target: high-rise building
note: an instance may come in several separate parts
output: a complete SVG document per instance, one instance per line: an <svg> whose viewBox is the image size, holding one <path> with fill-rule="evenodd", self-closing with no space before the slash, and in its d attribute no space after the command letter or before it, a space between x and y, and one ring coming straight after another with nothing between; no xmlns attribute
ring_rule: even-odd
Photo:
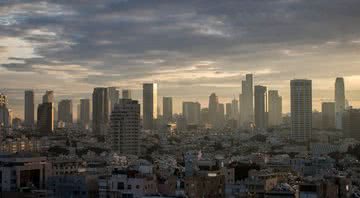
<svg viewBox="0 0 360 198"><path fill-rule="evenodd" d="M139 154L140 130L140 105L137 100L125 99L120 99L118 104L116 104L110 118L111 122L112 147L113 150L118 152L121 154L128 154L137 155Z"/></svg>
<svg viewBox="0 0 360 198"><path fill-rule="evenodd" d="M155 83L146 83L144 84L143 85L143 128L146 130L151 130L155 128L155 126L154 122L157 118L157 84Z"/></svg>
<svg viewBox="0 0 360 198"><path fill-rule="evenodd" d="M270 127L275 126L281 125L282 123L282 98L279 94L277 90L269 90L268 93L268 124Z"/></svg>
<svg viewBox="0 0 360 198"><path fill-rule="evenodd" d="M11 127L12 117L12 113L10 109L8 107L8 100L6 95L1 93L0 94L0 130L3 126L5 128L9 128Z"/></svg>
<svg viewBox="0 0 360 198"><path fill-rule="evenodd" d="M99 87L94 89L93 93L92 98L93 96L92 103L93 111L92 122L93 120L92 129L94 134L97 135L101 136L105 136L108 129L109 120L110 112L110 102L109 98L108 89L106 88Z"/></svg>
<svg viewBox="0 0 360 198"><path fill-rule="evenodd" d="M342 121L343 126L342 129L343 127L344 136L349 138L353 138L357 140L360 140L360 109L354 109L350 108L343 112L343 123Z"/></svg>
<svg viewBox="0 0 360 198"><path fill-rule="evenodd" d="M295 79L297 80L291 80L290 86L291 84L291 138L298 142L308 143L311 139L312 129L312 80Z"/></svg>
<svg viewBox="0 0 360 198"><path fill-rule="evenodd" d="M322 105L322 129L335 129L335 103L333 102L323 102Z"/></svg>
<svg viewBox="0 0 360 198"><path fill-rule="evenodd" d="M60 121L65 123L65 125L72 124L73 122L73 109L72 100L61 100L58 104L58 121Z"/></svg>
<svg viewBox="0 0 360 198"><path fill-rule="evenodd" d="M209 122L212 126L213 128L216 127L217 127L218 119L217 121L218 113L218 105L219 103L218 98L215 93L212 93L209 98L209 111L208 109Z"/></svg>
<svg viewBox="0 0 360 198"><path fill-rule="evenodd" d="M231 113L233 121L234 120L239 120L239 104L238 100L234 99L232 101L232 113Z"/></svg>
<svg viewBox="0 0 360 198"><path fill-rule="evenodd" d="M264 86L257 85L259 86L255 86L255 125L257 129L261 130L265 130L267 127L267 118L266 114L267 110L267 88Z"/></svg>
<svg viewBox="0 0 360 198"><path fill-rule="evenodd" d="M233 115L232 113L233 113L232 107L232 103L226 103L225 108L226 106L226 115L225 113L226 117L226 120L228 120L232 119Z"/></svg>
<svg viewBox="0 0 360 198"><path fill-rule="evenodd" d="M35 106L34 101L34 94L33 90L27 90L25 91L24 102L24 123L26 127L32 127L35 125L34 110Z"/></svg>
<svg viewBox="0 0 360 198"><path fill-rule="evenodd" d="M345 90L344 79L340 77L339 76L336 80L335 85L335 105L336 121L336 129L342 129L342 116L345 109Z"/></svg>
<svg viewBox="0 0 360 198"><path fill-rule="evenodd" d="M90 100L88 99L80 99L79 117L80 125L85 128L88 129L90 124Z"/></svg>
<svg viewBox="0 0 360 198"><path fill-rule="evenodd" d="M108 91L110 104L110 108L111 108L110 110L111 112L114 107L117 102L118 104L119 96L119 92L116 87L108 87Z"/></svg>
<svg viewBox="0 0 360 198"><path fill-rule="evenodd" d="M43 134L49 134L53 132L54 128L54 110L53 103L51 102L45 102L41 104L39 104L37 112L37 127L40 133Z"/></svg>
<svg viewBox="0 0 360 198"><path fill-rule="evenodd" d="M173 112L173 108L172 97L163 97L163 117L164 121L168 122L172 120Z"/></svg>
<svg viewBox="0 0 360 198"><path fill-rule="evenodd" d="M127 89L123 89L125 90L122 90L122 98L125 99L131 99L132 97L131 90Z"/></svg>
<svg viewBox="0 0 360 198"><path fill-rule="evenodd" d="M43 103L55 103L54 92L55 91L49 90L43 95Z"/></svg>
<svg viewBox="0 0 360 198"><path fill-rule="evenodd" d="M202 108L200 114L201 124L204 125L209 124L209 109L207 108Z"/></svg>
<svg viewBox="0 0 360 198"><path fill-rule="evenodd" d="M199 102L183 102L183 110L182 112L185 120L188 126L189 125L199 125L200 123L200 116L201 106Z"/></svg>
<svg viewBox="0 0 360 198"><path fill-rule="evenodd" d="M222 128L224 127L226 123L225 122L225 105L221 103L218 103L217 112L217 118L216 122L217 120L216 124L217 128Z"/></svg>
<svg viewBox="0 0 360 198"><path fill-rule="evenodd" d="M246 76L246 80L243 80L242 83L242 92L240 95L240 117L242 126L247 127L249 126L249 123L252 123L254 119L254 108L253 89L253 75L251 74L247 74Z"/></svg>

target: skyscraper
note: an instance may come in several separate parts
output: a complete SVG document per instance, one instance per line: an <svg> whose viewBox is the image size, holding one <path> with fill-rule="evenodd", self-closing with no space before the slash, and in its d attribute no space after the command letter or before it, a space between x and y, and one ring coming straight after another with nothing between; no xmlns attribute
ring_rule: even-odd
<svg viewBox="0 0 360 198"><path fill-rule="evenodd" d="M10 109L8 107L8 100L6 95L1 93L0 94L0 130L2 127L9 128L11 127L12 116L12 113Z"/></svg>
<svg viewBox="0 0 360 198"><path fill-rule="evenodd" d="M345 90L344 79L340 77L339 76L336 80L335 85L335 103L336 121L336 129L342 129L342 116L345 109Z"/></svg>
<svg viewBox="0 0 360 198"><path fill-rule="evenodd" d="M225 108L226 106L226 119L228 120L232 119L233 116L232 112L233 114L232 107L232 103L226 103Z"/></svg>
<svg viewBox="0 0 360 198"><path fill-rule="evenodd" d="M253 122L254 117L253 96L253 75L251 74L247 74L246 76L246 80L244 81L242 81L242 92L240 95L240 115L241 123L244 127L248 127L249 125L249 123Z"/></svg>
<svg viewBox="0 0 360 198"><path fill-rule="evenodd" d="M267 128L267 120L266 116L267 106L267 88L263 86L257 85L259 86L255 86L255 125L257 129L264 130Z"/></svg>
<svg viewBox="0 0 360 198"><path fill-rule="evenodd" d="M41 104L39 104L37 112L37 125L38 131L42 134L49 134L53 132L54 128L54 110L53 103L51 102L45 102Z"/></svg>
<svg viewBox="0 0 360 198"><path fill-rule="evenodd" d="M111 112L114 107L117 102L118 104L119 96L119 92L116 87L109 87L108 90L109 97L110 103L110 109L111 107L110 112Z"/></svg>
<svg viewBox="0 0 360 198"><path fill-rule="evenodd" d="M131 99L132 97L131 90L127 89L123 89L125 90L122 90L122 98L125 99Z"/></svg>
<svg viewBox="0 0 360 198"><path fill-rule="evenodd" d="M360 109L354 109L350 108L343 112L343 123L342 121L343 126L342 129L343 127L344 136L349 138L353 138L357 140L360 140L360 132L359 134L360 128Z"/></svg>
<svg viewBox="0 0 360 198"><path fill-rule="evenodd" d="M211 124L213 128L217 127L218 106L219 102L218 103L218 98L215 93L212 93L209 98L209 111L208 109L209 123Z"/></svg>
<svg viewBox="0 0 360 198"><path fill-rule="evenodd" d="M80 111L79 115L79 119L81 126L85 128L86 129L88 129L90 124L90 100L88 99L80 99L80 106L79 111Z"/></svg>
<svg viewBox="0 0 360 198"><path fill-rule="evenodd" d="M295 141L300 142L306 143L311 140L312 128L312 80L295 79L297 80L291 80L291 126L291 136Z"/></svg>
<svg viewBox="0 0 360 198"><path fill-rule="evenodd" d="M187 124L188 125L199 125L200 123L200 116L201 106L199 102L183 102L183 109L182 113L184 117Z"/></svg>
<svg viewBox="0 0 360 198"><path fill-rule="evenodd" d="M173 108L172 97L163 97L163 117L164 121L168 122L172 120L173 110Z"/></svg>
<svg viewBox="0 0 360 198"><path fill-rule="evenodd" d="M269 90L268 93L268 124L270 127L275 126L282 124L282 98L279 94L277 90Z"/></svg>
<svg viewBox="0 0 360 198"><path fill-rule="evenodd" d="M333 102L323 102L322 105L322 129L335 129L335 103Z"/></svg>
<svg viewBox="0 0 360 198"><path fill-rule="evenodd" d="M48 91L47 90L43 96L43 103L55 103L54 92L55 91L49 90Z"/></svg>
<svg viewBox="0 0 360 198"><path fill-rule="evenodd" d="M234 99L232 101L232 119L237 120L239 120L239 104L238 100Z"/></svg>
<svg viewBox="0 0 360 198"><path fill-rule="evenodd" d="M24 123L26 127L32 127L35 125L34 112L35 114L34 110L35 106L34 101L34 94L33 90L27 90L25 91L24 100Z"/></svg>
<svg viewBox="0 0 360 198"><path fill-rule="evenodd" d="M147 83L143 84L143 128L146 130L151 130L155 128L154 122L157 117L157 84L155 83Z"/></svg>
<svg viewBox="0 0 360 198"><path fill-rule="evenodd" d="M111 122L112 147L113 151L117 151L121 154L130 154L137 155L139 154L140 120L140 104L138 104L138 101L129 99L120 99L118 104L116 104L110 118Z"/></svg>
<svg viewBox="0 0 360 198"><path fill-rule="evenodd" d="M58 121L61 121L65 123L66 125L74 123L73 122L73 108L72 101L70 100L61 100L58 104Z"/></svg>
<svg viewBox="0 0 360 198"><path fill-rule="evenodd" d="M93 106L93 116L92 118L93 122L92 129L94 134L96 135L105 136L108 128L110 112L110 102L107 88L97 87L99 88L94 88L93 95L92 94L93 100L92 99Z"/></svg>
<svg viewBox="0 0 360 198"><path fill-rule="evenodd" d="M223 128L225 125L225 105L221 103L218 103L217 112L216 124L217 128Z"/></svg>

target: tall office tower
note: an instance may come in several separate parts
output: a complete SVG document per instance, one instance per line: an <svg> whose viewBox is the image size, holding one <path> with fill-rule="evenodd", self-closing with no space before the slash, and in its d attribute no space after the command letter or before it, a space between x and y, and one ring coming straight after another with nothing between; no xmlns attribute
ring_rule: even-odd
<svg viewBox="0 0 360 198"><path fill-rule="evenodd" d="M65 123L65 125L72 124L73 122L73 108L72 101L70 100L61 100L58 104L58 121L61 121Z"/></svg>
<svg viewBox="0 0 360 198"><path fill-rule="evenodd" d="M189 125L199 125L201 120L200 119L200 115L201 107L200 103L196 102L183 102L183 108L182 113L185 120L188 126Z"/></svg>
<svg viewBox="0 0 360 198"><path fill-rule="evenodd" d="M277 126L282 124L282 98L279 94L277 90L269 90L268 93L268 125L272 127L273 126Z"/></svg>
<svg viewBox="0 0 360 198"><path fill-rule="evenodd" d="M251 74L247 74L246 76L246 80L244 81L242 81L242 92L240 95L240 114L241 124L246 127L250 126L249 125L249 123L253 122L254 118L254 114L253 101L254 101L253 96L253 75Z"/></svg>
<svg viewBox="0 0 360 198"><path fill-rule="evenodd" d="M342 130L342 116L345 109L345 92L344 79L339 77L337 79L336 77L335 88L335 103L336 121L336 129Z"/></svg>
<svg viewBox="0 0 360 198"><path fill-rule="evenodd" d="M25 93L24 98L24 123L26 127L32 127L35 125L34 112L35 105L34 102L34 94L33 90L27 90L23 93Z"/></svg>
<svg viewBox="0 0 360 198"><path fill-rule="evenodd" d="M225 108L226 106L226 120L229 120L233 118L232 103L226 103Z"/></svg>
<svg viewBox="0 0 360 198"><path fill-rule="evenodd" d="M40 133L43 134L49 134L53 132L54 128L54 110L53 103L51 102L45 102L41 104L39 104L37 112L37 127Z"/></svg>
<svg viewBox="0 0 360 198"><path fill-rule="evenodd" d="M200 114L201 124L204 125L208 124L209 122L209 109L207 108L202 108Z"/></svg>
<svg viewBox="0 0 360 198"><path fill-rule="evenodd" d="M221 103L219 103L217 109L217 121L216 126L219 128L223 128L225 125L225 105Z"/></svg>
<svg viewBox="0 0 360 198"><path fill-rule="evenodd" d="M213 125L211 126L213 127L217 127L217 119L218 105L219 101L218 103L218 98L215 93L212 93L209 98L209 111L208 116L209 114L209 124Z"/></svg>
<svg viewBox="0 0 360 198"><path fill-rule="evenodd" d="M92 129L94 134L100 136L105 136L108 129L109 120L110 112L110 102L107 88L97 87L99 88L94 88L93 94L92 97L93 97L92 102L93 111L92 122L93 120Z"/></svg>
<svg viewBox="0 0 360 198"><path fill-rule="evenodd" d="M234 99L232 101L232 111L231 116L232 114L232 119L237 120L239 120L239 104L238 100Z"/></svg>
<svg viewBox="0 0 360 198"><path fill-rule="evenodd" d="M263 86L257 85L259 86L255 86L255 125L257 129L264 130L267 128L267 118L266 114L267 110L267 88L264 86Z"/></svg>
<svg viewBox="0 0 360 198"><path fill-rule="evenodd" d="M120 99L118 104L116 104L110 118L111 127L112 143L112 149L122 154L126 154L139 155L140 146L139 148L140 141L139 136L140 138L140 105L137 100L125 99Z"/></svg>
<svg viewBox="0 0 360 198"><path fill-rule="evenodd" d="M79 117L79 121L80 125L86 129L88 129L90 124L90 100L88 99L80 99Z"/></svg>
<svg viewBox="0 0 360 198"><path fill-rule="evenodd" d="M108 87L108 91L110 103L110 112L112 111L116 103L118 103L119 97L119 91L115 88L117 87Z"/></svg>
<svg viewBox="0 0 360 198"><path fill-rule="evenodd" d="M357 139L355 140L360 140L360 132L359 134L360 128L360 109L352 109L350 106L350 108L345 111L344 110L343 117L343 123L342 121L343 126L343 130L345 137L352 138Z"/></svg>
<svg viewBox="0 0 360 198"><path fill-rule="evenodd" d="M143 128L146 130L151 130L155 128L154 122L157 117L157 84L155 83L147 83L143 84Z"/></svg>
<svg viewBox="0 0 360 198"><path fill-rule="evenodd" d="M295 79L297 80L291 80L290 87L291 85L291 136L294 141L307 143L310 142L312 133L312 80Z"/></svg>
<svg viewBox="0 0 360 198"><path fill-rule="evenodd" d="M333 102L323 102L322 105L322 129L335 129L335 103Z"/></svg>
<svg viewBox="0 0 360 198"><path fill-rule="evenodd" d="M172 120L173 110L173 108L172 97L163 97L163 117L164 121L168 122Z"/></svg>
<svg viewBox="0 0 360 198"><path fill-rule="evenodd" d="M55 103L54 92L55 91L48 90L43 96L43 103Z"/></svg>
<svg viewBox="0 0 360 198"><path fill-rule="evenodd" d="M132 97L131 90L127 89L123 89L125 90L122 90L122 99L131 99Z"/></svg>
<svg viewBox="0 0 360 198"><path fill-rule="evenodd" d="M10 109L8 107L8 101L7 96L1 93L0 94L0 130L3 127L7 128L11 127L12 115L11 115L12 113Z"/></svg>

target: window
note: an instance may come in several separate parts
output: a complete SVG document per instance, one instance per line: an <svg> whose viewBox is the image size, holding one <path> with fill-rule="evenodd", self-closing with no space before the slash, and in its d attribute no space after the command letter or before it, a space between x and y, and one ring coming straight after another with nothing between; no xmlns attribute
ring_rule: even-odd
<svg viewBox="0 0 360 198"><path fill-rule="evenodd" d="M130 184L129 186L128 184L128 189L131 190L132 189Z"/></svg>
<svg viewBox="0 0 360 198"><path fill-rule="evenodd" d="M118 182L118 186L117 184L118 190L124 190L124 183L122 182Z"/></svg>

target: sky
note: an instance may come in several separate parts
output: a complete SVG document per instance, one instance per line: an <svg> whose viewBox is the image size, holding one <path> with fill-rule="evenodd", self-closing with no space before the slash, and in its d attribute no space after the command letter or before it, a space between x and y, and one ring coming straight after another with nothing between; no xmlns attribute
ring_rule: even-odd
<svg viewBox="0 0 360 198"><path fill-rule="evenodd" d="M181 101L199 101L203 107L208 105L208 96L214 91L223 103L229 102L241 93L241 81L246 73L254 73L254 85L263 85L271 89L277 89L283 97L283 112L289 112L289 80L296 78L313 79L313 108L320 110L321 101L332 101L334 94L334 83L337 76L345 77L346 95L351 105L360 108L360 0L213 0L54 0L50 1L28 0L0 0L0 91L8 95L10 106L17 117L23 117L23 103L24 89L35 89L37 104L45 90L54 90L57 101L64 99L73 99L75 107L80 98L91 98L93 87L104 86L116 86L120 89L133 89L134 97L141 102L141 92L142 82L157 82L159 86L159 106L162 96L174 96L175 112L181 112Z"/></svg>

